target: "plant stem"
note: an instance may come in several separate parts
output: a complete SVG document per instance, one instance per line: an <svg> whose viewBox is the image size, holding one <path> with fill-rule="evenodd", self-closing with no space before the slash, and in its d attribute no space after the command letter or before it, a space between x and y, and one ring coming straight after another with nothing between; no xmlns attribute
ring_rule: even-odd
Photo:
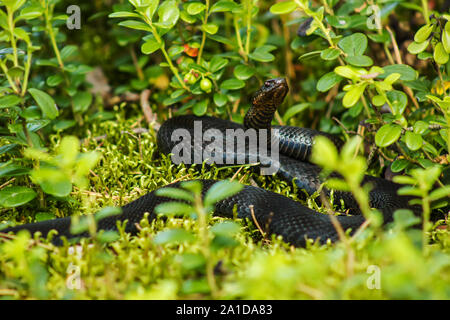
<svg viewBox="0 0 450 320"><path fill-rule="evenodd" d="M160 45L160 49L164 56L168 64L170 69L177 79L182 87L184 89L189 92L190 91L181 78L179 74L178 70L173 64L166 50L165 49L165 44L164 42L159 35L151 20L144 16L142 17L145 21L150 27L152 31L151 31L155 39L158 43Z"/></svg>
<svg viewBox="0 0 450 320"><path fill-rule="evenodd" d="M54 33L53 28L50 23L47 27L47 29L51 42L52 46L54 51L59 65L62 70L63 74L64 72L64 64L61 57L59 49L58 49Z"/></svg>
<svg viewBox="0 0 450 320"><path fill-rule="evenodd" d="M425 192L425 194L422 198L423 219L422 241L424 255L426 255L428 251L427 249L428 241L427 232L429 227L430 209L430 201L428 197L428 192Z"/></svg>
<svg viewBox="0 0 450 320"><path fill-rule="evenodd" d="M352 178L351 181L349 178L345 177L346 180L356 200L357 201L363 215L366 219L370 218L371 209L369 205L369 198L367 194L362 188L359 184L354 182Z"/></svg>
<svg viewBox="0 0 450 320"><path fill-rule="evenodd" d="M28 81L29 76L31 68L32 54L32 50L29 46L28 48L27 56L27 60L25 64L25 69L24 78L21 90L21 96L24 97L27 91Z"/></svg>
<svg viewBox="0 0 450 320"><path fill-rule="evenodd" d="M55 36L51 22L51 18L53 11L54 6L53 4L50 8L48 3L46 3L44 13L46 25L46 30L50 38L51 44L59 65L63 72L64 74L64 64L61 57L59 49L58 49Z"/></svg>
<svg viewBox="0 0 450 320"><path fill-rule="evenodd" d="M46 30L48 35L50 39L51 44L59 65L63 77L66 85L68 88L70 85L70 81L65 71L65 67L59 48L58 48L55 35L51 21L53 16L54 4L50 6L49 5L48 1L44 1L41 5L43 5L45 10L44 9L44 14L46 25ZM76 113L73 100L71 96L69 96L74 117L78 124L81 125L83 124L83 120L80 114Z"/></svg>
<svg viewBox="0 0 450 320"><path fill-rule="evenodd" d="M200 64L206 40L206 31L204 30L202 30L202 39L197 58L197 64ZM208 18L209 14L209 0L206 0L205 7L204 17L203 21L203 25L206 25L207 23Z"/></svg>
<svg viewBox="0 0 450 320"><path fill-rule="evenodd" d="M369 108L366 100L364 96L365 95L361 95L361 100L363 104L364 109L369 119L371 119L370 109Z"/></svg>
<svg viewBox="0 0 450 320"><path fill-rule="evenodd" d="M247 3L246 10L247 8L246 22L247 26L246 35L245 52L246 56L248 56L250 52L251 29L252 17L253 0L247 0L246 3Z"/></svg>
<svg viewBox="0 0 450 320"><path fill-rule="evenodd" d="M173 64L169 56L164 47L164 43L163 43L160 49L162 52L166 60L169 65L169 67L174 74L177 79L182 87L187 91L191 91L189 89L184 83L179 74L178 70Z"/></svg>
<svg viewBox="0 0 450 320"><path fill-rule="evenodd" d="M11 45L13 49L14 65L16 68L18 65L18 57L16 40L14 34L14 26L15 28L14 21L13 12L10 11L8 6L7 8L8 21L8 25L10 33L10 39Z"/></svg>
<svg viewBox="0 0 450 320"><path fill-rule="evenodd" d="M427 24L430 22L429 15L428 6L428 2L427 0L423 0L421 1L422 5L422 6L424 18Z"/></svg>
<svg viewBox="0 0 450 320"><path fill-rule="evenodd" d="M208 215L203 206L201 196L200 194L195 194L195 203L196 211L198 215L198 221L200 232L200 236L202 244L203 244L202 249L206 262L206 275L209 286L211 290L211 294L213 298L217 297L218 290L214 274L214 266L210 248L210 240L208 230Z"/></svg>
<svg viewBox="0 0 450 320"><path fill-rule="evenodd" d="M245 52L243 45L241 36L239 31L239 27L237 19L237 17L234 17L233 20L234 27L235 29L236 37L239 49L239 52L241 56L243 56L245 62L248 62L248 57Z"/></svg>
<svg viewBox="0 0 450 320"><path fill-rule="evenodd" d="M19 95L19 90L15 84L13 80L8 73L8 70L5 64L1 61L0 62L0 66L8 81L11 87L17 95L18 93Z"/></svg>
<svg viewBox="0 0 450 320"><path fill-rule="evenodd" d="M139 80L141 80L141 81L145 79L142 68L139 65L138 60L136 56L136 54L133 47L130 47L129 51L132 58L133 63L135 67Z"/></svg>

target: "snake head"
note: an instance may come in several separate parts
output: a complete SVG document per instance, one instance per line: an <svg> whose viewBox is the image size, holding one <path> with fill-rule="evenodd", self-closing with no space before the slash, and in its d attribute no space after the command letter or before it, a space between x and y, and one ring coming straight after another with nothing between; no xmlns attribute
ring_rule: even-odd
<svg viewBox="0 0 450 320"><path fill-rule="evenodd" d="M277 79L272 79L265 81L264 85L256 92L252 99L252 104L255 106L274 106L276 109L282 103L289 89L287 83L286 79L282 78L275 78Z"/></svg>

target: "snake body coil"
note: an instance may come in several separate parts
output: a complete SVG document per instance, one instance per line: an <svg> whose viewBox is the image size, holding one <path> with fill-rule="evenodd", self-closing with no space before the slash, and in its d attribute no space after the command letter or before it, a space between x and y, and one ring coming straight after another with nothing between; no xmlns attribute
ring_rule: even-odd
<svg viewBox="0 0 450 320"><path fill-rule="evenodd" d="M213 132L226 134L227 129L239 130L254 129L277 129L273 133L279 141L279 155L277 161L278 168L277 175L290 183L294 182L300 189L312 194L317 191L323 182L320 178L320 168L308 162L315 136L324 135L333 141L338 147L342 146L342 142L334 136L314 130L287 126L271 126L272 117L276 109L282 102L288 90L285 79L273 79L267 81L261 89L254 96L251 107L244 120L244 125L212 117L198 117L187 115L172 118L163 123L158 132L157 140L159 149L166 154L172 153L181 141L171 138L176 129L180 129L191 138L183 141L189 152L188 162L193 163L195 153L207 149L211 142L195 139L195 123L201 123L201 133ZM339 237L329 216L315 212L297 202L275 193L257 187L245 186L239 193L217 203L215 209L215 214L233 218L233 208L237 209L238 217L252 219L250 204L254 209L254 217L260 226L267 226L267 232L283 236L284 241L296 246L304 246L306 238L318 239L322 244L328 240L336 241ZM420 208L408 204L410 198L396 195L399 185L386 180L370 176L365 176L362 184L369 183L373 186L369 196L371 206L381 211L385 222L391 222L395 209L408 208L420 215ZM154 191L122 207L122 213L116 216L99 219L97 226L99 230L116 230L117 221L127 220L126 232L137 233L136 224L140 222L146 212L150 213L149 219L155 219L154 208L161 203L174 200L157 196ZM70 231L71 218L68 217L4 229L2 232L16 232L25 229L33 233L39 231L45 236L52 228L59 232L54 242L59 243L61 235L67 238L88 236L88 233L73 235ZM336 217L344 230L351 228L354 233L365 221L353 196L347 192L334 192L335 200L342 200L353 215L340 215ZM227 165L226 157L234 163L241 157L248 162L255 155L264 166L271 166L274 160L271 155L252 154L248 144L244 150L226 149L226 141L221 141L223 161L217 165ZM204 194L214 184L215 180L201 180ZM178 187L179 183L167 185L167 187Z"/></svg>

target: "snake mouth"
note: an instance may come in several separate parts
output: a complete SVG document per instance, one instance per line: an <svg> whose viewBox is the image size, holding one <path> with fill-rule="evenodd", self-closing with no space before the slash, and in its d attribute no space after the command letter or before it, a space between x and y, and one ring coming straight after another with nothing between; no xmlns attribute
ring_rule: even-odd
<svg viewBox="0 0 450 320"><path fill-rule="evenodd" d="M258 105L270 105L278 107L283 101L289 90L286 79L284 78L275 78L277 79L272 79L265 81L264 85L257 91L253 98L253 104Z"/></svg>

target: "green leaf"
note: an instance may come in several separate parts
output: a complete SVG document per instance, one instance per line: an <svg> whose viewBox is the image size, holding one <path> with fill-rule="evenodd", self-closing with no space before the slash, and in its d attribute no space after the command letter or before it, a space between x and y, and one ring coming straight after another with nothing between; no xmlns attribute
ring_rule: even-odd
<svg viewBox="0 0 450 320"><path fill-rule="evenodd" d="M275 58L270 52L276 49L276 47L271 45L264 45L256 48L253 52L249 54L249 57L254 60L262 62L269 62L274 60Z"/></svg>
<svg viewBox="0 0 450 320"><path fill-rule="evenodd" d="M419 134L407 131L406 133L405 131L405 141L408 148L413 151L419 150L422 146L423 142L422 136Z"/></svg>
<svg viewBox="0 0 450 320"><path fill-rule="evenodd" d="M205 4L204 4L200 2L192 2L187 5L186 11L191 15L195 15L200 13L205 10Z"/></svg>
<svg viewBox="0 0 450 320"><path fill-rule="evenodd" d="M297 59L302 60L315 57L315 56L319 55L324 51L322 50L318 50L314 51L311 51L306 53L302 55Z"/></svg>
<svg viewBox="0 0 450 320"><path fill-rule="evenodd" d="M221 93L215 93L213 99L215 104L219 107L220 107L224 106L227 102L228 100L226 95Z"/></svg>
<svg viewBox="0 0 450 320"><path fill-rule="evenodd" d="M89 230L90 223L94 222L93 221L89 219L92 217L88 216L84 216L80 217L76 216L72 216L71 219L70 229L70 233L76 235L84 232L88 232Z"/></svg>
<svg viewBox="0 0 450 320"><path fill-rule="evenodd" d="M434 27L434 25L432 24L427 24L423 26L416 32L416 33L414 37L414 41L419 43L422 42L426 41L430 35Z"/></svg>
<svg viewBox="0 0 450 320"><path fill-rule="evenodd" d="M345 95L343 99L343 106L349 108L356 104L361 97L364 91L367 84L363 83L365 84L353 85L353 86Z"/></svg>
<svg viewBox="0 0 450 320"><path fill-rule="evenodd" d="M211 7L210 13L218 12L229 12L239 8L239 5L234 2L235 1L229 0L221 0L217 2Z"/></svg>
<svg viewBox="0 0 450 320"><path fill-rule="evenodd" d="M444 48L446 52L450 54L450 22L448 21L445 25L445 27L442 34L442 43Z"/></svg>
<svg viewBox="0 0 450 320"><path fill-rule="evenodd" d="M74 111L79 113L83 113L88 110L88 109L92 102L93 98L92 94L90 92L84 91L80 91L73 97Z"/></svg>
<svg viewBox="0 0 450 320"><path fill-rule="evenodd" d="M404 111L407 105L407 101L408 101L407 97L405 93L401 91L394 90L386 93L387 97L393 107L394 115L398 115L403 114Z"/></svg>
<svg viewBox="0 0 450 320"><path fill-rule="evenodd" d="M140 21L132 20L127 20L120 22L118 25L133 29L146 31L148 32L152 32L151 28L146 24Z"/></svg>
<svg viewBox="0 0 450 320"><path fill-rule="evenodd" d="M255 70L247 65L241 64L237 66L236 66L233 73L234 73L235 77L240 80L246 80L253 76L255 72Z"/></svg>
<svg viewBox="0 0 450 320"><path fill-rule="evenodd" d="M211 39L220 43L222 43L228 46L233 46L234 44L229 38L221 36L217 34L213 35L208 34L207 37Z"/></svg>
<svg viewBox="0 0 450 320"><path fill-rule="evenodd" d="M389 65L382 68L385 72L384 73L379 75L378 78L383 79L384 79L393 73L398 73L401 75L400 80L405 81L409 81L416 80L417 78L417 71L415 70L411 67L407 65L401 64L397 64L393 65Z"/></svg>
<svg viewBox="0 0 450 320"><path fill-rule="evenodd" d="M36 18L42 15L43 13L43 9L41 6L37 5L31 5L22 9L19 16L17 19L31 20Z"/></svg>
<svg viewBox="0 0 450 320"><path fill-rule="evenodd" d="M348 114L353 118L355 118L360 115L363 109L363 105L361 101L358 101L357 103L348 110Z"/></svg>
<svg viewBox="0 0 450 320"><path fill-rule="evenodd" d="M67 45L60 52L62 60L66 60L77 55L78 51L78 47L74 45Z"/></svg>
<svg viewBox="0 0 450 320"><path fill-rule="evenodd" d="M190 191L195 194L195 193L199 194L202 190L202 185L201 181L195 180L193 181L184 181L181 183L181 187L185 189Z"/></svg>
<svg viewBox="0 0 450 320"><path fill-rule="evenodd" d="M429 200L434 201L443 198L449 198L450 196L450 186L444 186L431 192L429 196Z"/></svg>
<svg viewBox="0 0 450 320"><path fill-rule="evenodd" d="M444 48L443 44L440 41L436 46L435 45L433 57L437 64L443 65L447 63L449 59L449 55L445 49Z"/></svg>
<svg viewBox="0 0 450 320"><path fill-rule="evenodd" d="M13 163L10 164L5 166L0 167L0 177L11 177L24 175L29 173L30 169Z"/></svg>
<svg viewBox="0 0 450 320"><path fill-rule="evenodd" d="M106 207L104 208L103 208L95 214L94 219L95 217L95 221L99 221L106 218L119 215L120 214L123 212L122 208L118 207Z"/></svg>
<svg viewBox="0 0 450 320"><path fill-rule="evenodd" d="M413 178L409 176L401 175L397 175L393 177L393 181L396 183L403 184L408 184L412 185L416 184L416 180Z"/></svg>
<svg viewBox="0 0 450 320"><path fill-rule="evenodd" d="M63 77L59 74L54 74L56 75L49 76L46 81L47 85L51 87L53 87L57 86L64 80Z"/></svg>
<svg viewBox="0 0 450 320"><path fill-rule="evenodd" d="M141 47L141 49L142 53L146 54L150 54L158 50L161 46L154 37L149 37L143 44Z"/></svg>
<svg viewBox="0 0 450 320"><path fill-rule="evenodd" d="M209 23L201 26L202 30L208 33L209 34L214 35L218 30L218 25L217 25L213 23Z"/></svg>
<svg viewBox="0 0 450 320"><path fill-rule="evenodd" d="M16 106L20 104L22 100L19 96L11 94L1 97L0 98L0 109L14 107L12 106Z"/></svg>
<svg viewBox="0 0 450 320"><path fill-rule="evenodd" d="M397 81L401 76L399 73L391 73L391 74L387 76L384 80L384 81L386 84L391 85Z"/></svg>
<svg viewBox="0 0 450 320"><path fill-rule="evenodd" d="M330 48L323 50L320 55L320 57L324 60L334 60L338 58L340 54L340 51L334 48Z"/></svg>
<svg viewBox="0 0 450 320"><path fill-rule="evenodd" d="M431 59L433 56L433 54L429 52L422 52L417 55L417 57L418 59L425 60Z"/></svg>
<svg viewBox="0 0 450 320"><path fill-rule="evenodd" d="M173 0L168 0L170 1L164 1L160 6L158 9L159 21L158 26L164 28L171 28L177 23L180 13L177 4L177 2Z"/></svg>
<svg viewBox="0 0 450 320"><path fill-rule="evenodd" d="M363 67L368 67L372 65L373 64L373 60L369 57L364 55L354 56L348 55L345 59L346 62L354 66Z"/></svg>
<svg viewBox="0 0 450 320"><path fill-rule="evenodd" d="M65 130L72 127L76 125L78 123L74 120L58 120L53 124L53 128L55 131L64 130Z"/></svg>
<svg viewBox="0 0 450 320"><path fill-rule="evenodd" d="M427 47L429 43L429 41L424 41L424 42L417 43L419 42L413 42L408 46L407 50L412 54L418 54L424 51Z"/></svg>
<svg viewBox="0 0 450 320"><path fill-rule="evenodd" d="M357 69L350 66L339 66L335 68L334 72L338 75L342 77L347 78L354 80L359 79L360 75L357 71Z"/></svg>
<svg viewBox="0 0 450 320"><path fill-rule="evenodd" d="M270 7L270 12L273 14L285 14L289 13L293 11L297 8L297 3L296 5L295 1L285 1L283 2L279 2L275 4Z"/></svg>
<svg viewBox="0 0 450 320"><path fill-rule="evenodd" d="M339 41L338 46L347 54L351 56L358 56L363 55L367 47L368 42L367 38L364 34L360 33L355 33L353 34L345 37Z"/></svg>
<svg viewBox="0 0 450 320"><path fill-rule="evenodd" d="M30 37L28 32L21 28L17 27L14 29L14 33L16 37L20 39L25 41L28 45L31 45Z"/></svg>
<svg viewBox="0 0 450 320"><path fill-rule="evenodd" d="M297 104L291 107L287 110L283 116L283 121L285 122L295 115L296 114L301 112L307 109L311 104L309 103L300 103L302 104Z"/></svg>
<svg viewBox="0 0 450 320"><path fill-rule="evenodd" d="M346 29L350 27L349 26L351 18L350 16L343 16L329 15L326 17L326 21L329 22L330 25L336 28L342 29Z"/></svg>
<svg viewBox="0 0 450 320"><path fill-rule="evenodd" d="M154 243L160 245L171 243L194 242L195 238L191 233L185 230L181 229L172 229L163 231L157 233L153 240Z"/></svg>
<svg viewBox="0 0 450 320"><path fill-rule="evenodd" d="M57 218L54 214L47 212L40 212L35 215L36 221L37 222L49 220Z"/></svg>
<svg viewBox="0 0 450 320"><path fill-rule="evenodd" d="M200 101L195 104L193 108L193 113L197 116L202 116L205 114L206 114L208 104L208 100L206 99L201 101Z"/></svg>
<svg viewBox="0 0 450 320"><path fill-rule="evenodd" d="M409 164L410 163L408 160L404 159L396 159L391 165L391 171L395 173L400 172L406 168Z"/></svg>
<svg viewBox="0 0 450 320"><path fill-rule="evenodd" d="M24 68L21 66L13 66L15 67L11 67L8 71L8 74L11 78L20 77L22 76L24 72Z"/></svg>
<svg viewBox="0 0 450 320"><path fill-rule="evenodd" d="M375 42L380 43L388 43L390 42L390 38L389 33L384 30L382 34L367 34L368 38Z"/></svg>
<svg viewBox="0 0 450 320"><path fill-rule="evenodd" d="M240 225L235 222L230 221L226 221L224 222L218 223L211 227L210 231L216 235L229 236L233 236L239 233L241 228Z"/></svg>
<svg viewBox="0 0 450 320"><path fill-rule="evenodd" d="M440 156L439 155L439 153L435 147L431 144L425 141L424 140L423 149L423 150L431 154L436 157Z"/></svg>
<svg viewBox="0 0 450 320"><path fill-rule="evenodd" d="M26 0L3 0L2 3L4 5L9 9L9 11L13 12L18 10L24 3L25 5Z"/></svg>
<svg viewBox="0 0 450 320"><path fill-rule="evenodd" d="M153 20L153 17L155 13L158 8L160 1L158 0L151 0L147 2L146 3L145 5L147 6L145 10L145 15L148 19Z"/></svg>
<svg viewBox="0 0 450 320"><path fill-rule="evenodd" d="M326 181L326 187L329 189L344 191L350 191L350 189L348 185L344 180L337 178L328 178Z"/></svg>
<svg viewBox="0 0 450 320"><path fill-rule="evenodd" d="M417 121L413 126L413 132L419 134L423 134L427 131L429 126L427 122L423 121Z"/></svg>
<svg viewBox="0 0 450 320"><path fill-rule="evenodd" d="M185 190L178 188L167 187L165 188L159 189L155 191L155 194L160 197L166 197L177 200L184 200L190 202L194 202L194 199L193 194Z"/></svg>
<svg viewBox="0 0 450 320"><path fill-rule="evenodd" d="M379 107L385 104L386 102L385 98L383 97L385 96L380 95L376 95L372 97L372 102L374 105Z"/></svg>
<svg viewBox="0 0 450 320"><path fill-rule="evenodd" d="M159 204L155 208L155 213L158 214L166 215L171 216L171 215L182 216L188 216L195 212L194 208L190 205L186 203L178 202L167 202Z"/></svg>
<svg viewBox="0 0 450 320"><path fill-rule="evenodd" d="M207 280L206 281L206 277L201 277L203 278L195 279L188 279L183 282L180 293L184 295L197 295L206 294L210 292L211 290Z"/></svg>
<svg viewBox="0 0 450 320"><path fill-rule="evenodd" d="M394 216L395 226L403 230L404 230L420 223L421 221L420 217L415 216L411 210L405 209L399 209L394 212Z"/></svg>
<svg viewBox="0 0 450 320"><path fill-rule="evenodd" d="M321 92L325 92L329 90L340 82L343 78L339 75L334 72L329 72L321 77L317 83L317 87L316 85L317 90Z"/></svg>
<svg viewBox="0 0 450 320"><path fill-rule="evenodd" d="M227 236L222 235L220 234L221 235L216 235L213 239L211 243L211 248L212 246L213 250L219 250L225 248L235 247L239 245L239 242L234 239L234 238Z"/></svg>
<svg viewBox="0 0 450 320"><path fill-rule="evenodd" d="M42 168L36 169L31 173L32 178L39 184L44 192L51 195L58 197L64 197L70 194L72 190L72 184L69 177L67 177L65 173L58 169Z"/></svg>
<svg viewBox="0 0 450 320"><path fill-rule="evenodd" d="M58 110L52 97L46 93L40 90L34 88L30 88L28 91L32 96L45 115L50 119L55 119L58 115Z"/></svg>
<svg viewBox="0 0 450 320"><path fill-rule="evenodd" d="M138 14L130 12L124 11L118 11L120 12L116 12L109 14L108 18L126 18L131 17L136 18L140 18L142 17Z"/></svg>
<svg viewBox="0 0 450 320"><path fill-rule="evenodd" d="M207 208L214 205L218 202L236 194L243 189L243 185L237 182L233 181L224 180L215 183L207 192L204 199L204 203Z"/></svg>
<svg viewBox="0 0 450 320"><path fill-rule="evenodd" d="M375 142L378 147L386 147L394 143L398 140L400 136L402 131L401 126L400 126L396 124L385 124L378 130L375 136Z"/></svg>
<svg viewBox="0 0 450 320"><path fill-rule="evenodd" d="M338 159L338 152L336 147L328 138L319 135L314 138L314 144L312 152L311 161L316 164L325 168L334 169L337 163Z"/></svg>
<svg viewBox="0 0 450 320"><path fill-rule="evenodd" d="M16 186L11 187L0 190L0 205L7 208L20 206L25 204L31 201L37 196L36 192L32 189L26 187Z"/></svg>
<svg viewBox="0 0 450 320"><path fill-rule="evenodd" d="M205 257L201 254L184 253L176 256L175 261L181 265L183 269L188 270L195 270L201 268L203 268L205 264Z"/></svg>
<svg viewBox="0 0 450 320"><path fill-rule="evenodd" d="M212 73L214 73L224 68L229 62L228 60L222 57L218 56L214 56L211 60L210 62L209 69Z"/></svg>
<svg viewBox="0 0 450 320"><path fill-rule="evenodd" d="M229 79L222 82L222 83L220 87L223 90L236 90L245 87L245 82L241 80L237 79Z"/></svg>
<svg viewBox="0 0 450 320"><path fill-rule="evenodd" d="M106 230L102 230L96 235L96 239L101 243L108 243L116 241L121 238L120 237L119 233L116 231L110 230L104 231Z"/></svg>
<svg viewBox="0 0 450 320"><path fill-rule="evenodd" d="M7 153L12 150L16 148L17 146L18 148L18 144L14 143L10 143L12 144L7 144L0 147L0 155Z"/></svg>

